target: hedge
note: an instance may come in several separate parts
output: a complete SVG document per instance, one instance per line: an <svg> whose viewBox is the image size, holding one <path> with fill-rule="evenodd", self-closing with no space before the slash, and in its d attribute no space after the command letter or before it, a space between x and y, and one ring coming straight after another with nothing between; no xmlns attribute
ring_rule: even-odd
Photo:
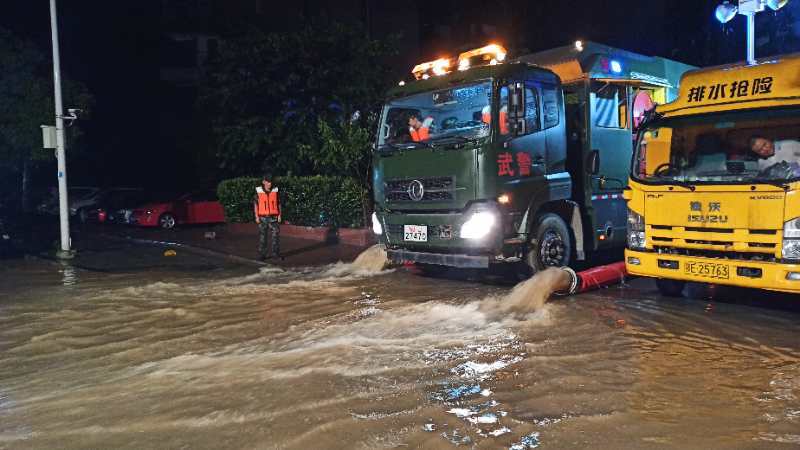
<svg viewBox="0 0 800 450"><path fill-rule="evenodd" d="M325 226L359 228L364 226L362 207L363 189L356 180L350 178L317 176L303 177L288 176L277 177L274 183L279 189L283 221L302 226ZM227 221L244 223L253 221L253 203L255 196L255 187L260 185L262 179L255 177L241 177L222 181L217 188L217 195L224 208Z"/></svg>

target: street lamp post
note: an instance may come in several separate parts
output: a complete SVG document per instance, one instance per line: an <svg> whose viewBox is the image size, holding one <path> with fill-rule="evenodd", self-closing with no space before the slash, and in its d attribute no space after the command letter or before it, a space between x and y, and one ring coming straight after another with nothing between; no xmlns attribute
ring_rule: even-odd
<svg viewBox="0 0 800 450"><path fill-rule="evenodd" d="M65 140L60 68L60 59L57 17L56 0L50 0L50 11L53 57L54 88L56 131L56 148L59 202L60 236L60 250L56 253L60 259L68 259L74 256L71 246L69 223L66 159L66 144Z"/></svg>
<svg viewBox="0 0 800 450"><path fill-rule="evenodd" d="M789 0L738 0L736 5L732 4L731 1L726 0L716 8L715 13L716 18L723 24L729 22L738 14L746 16L747 20L747 63L750 65L756 65L755 50L755 15L764 11L768 6L771 10L776 11L782 8L787 4Z"/></svg>

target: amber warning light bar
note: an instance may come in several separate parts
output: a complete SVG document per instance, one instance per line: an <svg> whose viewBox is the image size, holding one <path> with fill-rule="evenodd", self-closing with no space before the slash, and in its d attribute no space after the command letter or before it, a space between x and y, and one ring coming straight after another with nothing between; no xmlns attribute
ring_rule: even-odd
<svg viewBox="0 0 800 450"><path fill-rule="evenodd" d="M498 44L489 44L489 45L476 49L461 53L458 58L458 70L466 70L471 67L489 65L494 65L502 63L506 59L507 53L505 48ZM453 63L452 59L444 57L436 60L422 63L417 65L411 70L416 80L427 79L433 76L440 76L451 72Z"/></svg>
<svg viewBox="0 0 800 450"><path fill-rule="evenodd" d="M427 79L432 75L443 75L451 71L449 70L451 63L450 59L446 58L441 58L436 60L419 64L413 68L412 73L417 80L422 79Z"/></svg>
<svg viewBox="0 0 800 450"><path fill-rule="evenodd" d="M507 53L506 49L502 46L497 44L489 44L489 45L476 49L461 53L458 59L459 61L458 70L468 70L471 66L494 65L501 63L506 59Z"/></svg>

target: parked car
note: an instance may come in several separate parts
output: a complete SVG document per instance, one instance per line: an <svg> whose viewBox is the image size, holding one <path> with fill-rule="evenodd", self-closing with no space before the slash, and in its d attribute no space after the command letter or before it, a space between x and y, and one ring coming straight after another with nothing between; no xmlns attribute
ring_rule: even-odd
<svg viewBox="0 0 800 450"><path fill-rule="evenodd" d="M95 205L87 210L87 221L91 222L108 223L120 223L125 224L130 223L134 209L139 206L147 202L148 198L144 190L133 188L120 188L106 191L100 195Z"/></svg>
<svg viewBox="0 0 800 450"><path fill-rule="evenodd" d="M75 215L82 208L91 204L93 200L100 194L101 189L97 187L82 186L68 187L68 193L69 207L71 215ZM55 215L59 215L59 202L58 191L54 189L51 193L42 203L37 206L37 211L42 214Z"/></svg>
<svg viewBox="0 0 800 450"><path fill-rule="evenodd" d="M172 229L177 225L219 223L225 222L224 211L213 190L207 190L184 195L172 201L150 203L140 207L133 211L132 223L147 227L160 227L164 229Z"/></svg>

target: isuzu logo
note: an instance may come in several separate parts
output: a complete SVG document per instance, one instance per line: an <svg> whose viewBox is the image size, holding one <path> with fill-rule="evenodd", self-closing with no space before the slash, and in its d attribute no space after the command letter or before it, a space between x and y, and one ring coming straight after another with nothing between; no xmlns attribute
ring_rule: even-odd
<svg viewBox="0 0 800 450"><path fill-rule="evenodd" d="M728 223L728 216L721 214L721 203L716 201L709 202L707 209L709 214L703 214L703 204L698 201L692 201L689 206L691 211L686 220L691 223ZM699 214L692 214L694 213L701 213Z"/></svg>
<svg viewBox="0 0 800 450"><path fill-rule="evenodd" d="M422 182L418 180L414 180L408 185L407 192L411 200L415 201L419 201L423 199L424 195L424 186Z"/></svg>

